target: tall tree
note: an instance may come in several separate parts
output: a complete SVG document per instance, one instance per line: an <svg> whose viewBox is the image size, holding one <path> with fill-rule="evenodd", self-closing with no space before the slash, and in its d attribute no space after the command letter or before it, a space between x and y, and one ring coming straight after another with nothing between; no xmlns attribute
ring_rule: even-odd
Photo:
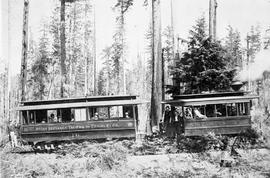
<svg viewBox="0 0 270 178"><path fill-rule="evenodd" d="M228 26L227 31L228 29L228 33L227 36L225 40L225 44L224 46L226 50L226 55L225 59L229 60L225 62L228 64L227 65L229 68L242 67L242 53L241 40L240 33L236 30L235 30L230 26Z"/></svg>
<svg viewBox="0 0 270 178"><path fill-rule="evenodd" d="M254 62L255 55L260 51L261 47L261 36L260 27L258 26L254 27L256 26L251 26L250 32L248 33L247 37L246 41L247 40L248 45L246 51L247 49L247 54L250 58L250 61L247 62Z"/></svg>
<svg viewBox="0 0 270 178"><path fill-rule="evenodd" d="M172 83L172 81L170 79L170 70L169 66L172 66L174 61L174 44L173 30L169 25L165 30L163 34L164 39L165 43L163 48L163 52L164 66L163 65L164 71L165 85L171 85Z"/></svg>
<svg viewBox="0 0 270 178"><path fill-rule="evenodd" d="M268 49L270 45L270 27L267 27L269 28L265 31L264 42L264 49Z"/></svg>
<svg viewBox="0 0 270 178"><path fill-rule="evenodd" d="M66 56L66 45L65 28L65 0L61 0L60 13L60 44L61 62L61 80L60 97L63 98L64 96L64 85L66 82L66 68L65 64Z"/></svg>
<svg viewBox="0 0 270 178"><path fill-rule="evenodd" d="M216 14L217 4L216 0L209 0L209 35L210 39L216 40Z"/></svg>
<svg viewBox="0 0 270 178"><path fill-rule="evenodd" d="M199 93L204 91L221 90L228 90L234 75L234 70L226 68L226 62L225 56L226 50L221 46L220 42L212 41L206 34L206 28L205 19L206 18L202 17L197 20L196 24L190 32L190 35L188 44L188 48L187 52L184 52L179 64L177 64L173 71L178 78L184 85L182 89L182 93Z"/></svg>
<svg viewBox="0 0 270 178"><path fill-rule="evenodd" d="M24 101L25 99L26 82L27 80L27 60L28 42L28 24L29 6L29 2L28 0L24 0L23 20L23 32L22 51L21 69L21 101Z"/></svg>
<svg viewBox="0 0 270 178"><path fill-rule="evenodd" d="M161 118L162 114L161 102L162 98L162 67L161 44L161 25L160 4L160 0L152 0L152 30L152 80L151 101L151 121L152 127L154 126L158 126L158 123Z"/></svg>
<svg viewBox="0 0 270 178"><path fill-rule="evenodd" d="M42 30L42 35L39 42L37 55L35 56L36 58L32 66L31 67L30 83L33 93L33 99L37 99L41 100L45 99L43 98L48 95L48 87L49 77L48 68L51 63L51 60L49 50L49 45L48 41L49 41L47 29L48 29L47 25L45 24Z"/></svg>
<svg viewBox="0 0 270 178"><path fill-rule="evenodd" d="M106 47L103 51L104 54L103 59L105 59L104 63L103 64L105 65L104 70L103 76L104 75L107 77L104 77L103 82L105 82L107 83L102 85L105 86L105 91L106 95L109 95L111 90L111 84L113 76L112 60L111 56L112 52L111 53L112 48L110 47ZM105 72L106 74L106 75L104 74ZM100 92L100 89L99 90Z"/></svg>
<svg viewBox="0 0 270 178"><path fill-rule="evenodd" d="M3 119L6 118L8 111L8 107L7 103L8 97L8 65L3 61L5 60L0 59L1 64L0 65L0 85L2 86L0 90L0 115L3 116Z"/></svg>
<svg viewBox="0 0 270 178"><path fill-rule="evenodd" d="M115 54L114 61L117 77L119 82L118 83L118 93L125 94L126 92L125 66L125 61L124 57L125 51L124 53L125 45L125 38L124 40L125 32L125 15L130 8L133 4L133 0L117 0L117 2L114 7L114 9L120 14L116 17L117 29L117 30L114 36L114 45L111 46L117 50Z"/></svg>
<svg viewBox="0 0 270 178"><path fill-rule="evenodd" d="M60 12L60 4L57 3L56 6L53 11L53 15L51 16L50 27L50 33L52 40L52 49L51 53L52 59L52 63L49 69L50 77L50 81L49 94L48 98L56 98L60 96L61 80L61 74L60 70L61 56L60 35L60 16L58 15Z"/></svg>

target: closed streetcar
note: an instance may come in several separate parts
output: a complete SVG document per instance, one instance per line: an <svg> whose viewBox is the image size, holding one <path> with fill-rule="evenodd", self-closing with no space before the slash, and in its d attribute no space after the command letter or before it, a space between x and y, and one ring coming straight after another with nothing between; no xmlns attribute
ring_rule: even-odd
<svg viewBox="0 0 270 178"><path fill-rule="evenodd" d="M20 113L20 120L21 126L20 130L22 139L29 143L49 142L71 140L94 139L121 138L125 137L126 138L135 137L137 128L138 118L138 106L141 102L136 99L136 96L98 96L96 97L90 97L67 99L61 99L41 101L30 101L22 102L18 109Z"/></svg>

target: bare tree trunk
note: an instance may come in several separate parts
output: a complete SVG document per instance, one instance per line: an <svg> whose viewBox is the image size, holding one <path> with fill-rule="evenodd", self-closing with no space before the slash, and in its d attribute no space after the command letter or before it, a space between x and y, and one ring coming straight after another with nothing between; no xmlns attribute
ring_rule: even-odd
<svg viewBox="0 0 270 178"><path fill-rule="evenodd" d="M96 21L95 17L96 19L95 14L95 3L93 6L93 17L94 15L93 23L94 27L93 28L93 74L94 72L93 87L94 95L97 95L97 87L98 89L97 82L97 77L96 62L96 23L95 19Z"/></svg>
<svg viewBox="0 0 270 178"><path fill-rule="evenodd" d="M165 67L164 54L164 49L162 49L161 60L161 64L162 68L161 66L162 71L161 69L162 76L162 80L161 78L162 84L161 83L162 86L162 93L161 91L162 95L162 102L165 98L165 69L164 71ZM162 105L162 113L164 109Z"/></svg>
<svg viewBox="0 0 270 178"><path fill-rule="evenodd" d="M173 13L173 0L171 0L171 5L170 3L171 7L171 23L172 37L172 49L173 57L175 57L175 45L174 32L174 28Z"/></svg>
<svg viewBox="0 0 270 178"><path fill-rule="evenodd" d="M10 60L8 60L7 67L8 65L7 70L7 78L8 76L7 81L8 79L7 84L7 104L6 102L7 109L6 118L9 122L10 118L10 107L9 107L10 105L9 100L11 88L10 65ZM10 18L11 14L10 12L11 4L9 0L8 2L8 35L7 33L8 39L8 59L10 58L11 54L11 41L10 43L11 35L11 16Z"/></svg>
<svg viewBox="0 0 270 178"><path fill-rule="evenodd" d="M77 20L76 7L77 7L75 2L72 4L74 5L73 8L73 17L72 30L71 47L72 45L71 54L71 59L69 75L70 81L70 85L74 87L73 89L72 87L73 91L71 91L71 96L76 95L77 88L77 84L75 80L75 78L76 74L75 74L77 59L75 62L75 44L74 46L75 40L75 36L74 38L76 31L76 18ZM74 91L75 89L75 93Z"/></svg>
<svg viewBox="0 0 270 178"><path fill-rule="evenodd" d="M214 13L213 17L214 15L213 20L213 39L216 40L216 17L217 13L216 15L217 4L216 0L214 0Z"/></svg>
<svg viewBox="0 0 270 178"><path fill-rule="evenodd" d="M27 73L27 60L28 42L28 20L29 6L29 2L28 0L24 0L23 20L23 31L22 48L22 52L21 69L21 101L25 101L25 91L26 87Z"/></svg>
<svg viewBox="0 0 270 178"><path fill-rule="evenodd" d="M124 19L124 0L121 0L121 23L120 21L121 38L122 52L120 60L120 64L119 79L119 86L117 87L120 87L120 93L122 94L126 94L126 84L125 73L125 69L124 52L124 22L125 24Z"/></svg>
<svg viewBox="0 0 270 178"><path fill-rule="evenodd" d="M85 66L85 81L84 85L85 85L84 91L84 95L87 96L88 94L89 85L88 82L89 84L88 73L89 65L88 56L89 58L88 51L88 37L90 37L86 34L88 33L87 30L87 12L88 10L87 5L87 1L85 0L84 16L85 20L84 29L84 52L85 64L84 68Z"/></svg>
<svg viewBox="0 0 270 178"><path fill-rule="evenodd" d="M209 37L214 40L216 40L216 12L217 4L216 0L209 0Z"/></svg>
<svg viewBox="0 0 270 178"><path fill-rule="evenodd" d="M212 3L213 5L213 0L209 0L209 37L212 38L213 36L213 8Z"/></svg>
<svg viewBox="0 0 270 178"><path fill-rule="evenodd" d="M156 126L158 127L159 120L161 119L162 113L161 109L162 89L162 69L161 48L161 31L160 4L160 0L152 0L152 81L151 102L151 121L152 127Z"/></svg>
<svg viewBox="0 0 270 178"><path fill-rule="evenodd" d="M61 0L60 15L60 37L61 59L61 80L60 97L63 98L64 96L64 85L66 81L66 70L65 65L66 55L65 40L66 42L65 31L65 0Z"/></svg>
<svg viewBox="0 0 270 178"><path fill-rule="evenodd" d="M110 68L108 63L106 64L107 66L106 65L107 69L107 74L106 87L106 94L109 95L110 87Z"/></svg>

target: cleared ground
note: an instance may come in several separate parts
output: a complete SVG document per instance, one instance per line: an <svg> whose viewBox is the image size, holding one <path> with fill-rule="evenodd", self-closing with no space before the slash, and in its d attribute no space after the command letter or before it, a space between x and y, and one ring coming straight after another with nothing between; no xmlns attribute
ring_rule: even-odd
<svg viewBox="0 0 270 178"><path fill-rule="evenodd" d="M128 140L122 141L114 141L103 143L84 142L79 144L70 144L64 145L64 148L53 153L32 153L22 154L10 153L7 148L1 150L1 174L3 178L10 177L111 177L200 177L270 177L270 149L238 149L239 156L235 157L231 157L226 151L217 151L212 149L199 153L189 153L183 152L175 154L162 154L174 149L173 144L163 146L164 150L159 149L158 151L161 155L145 155L146 149L150 150L153 148L148 148L137 145L132 141ZM221 166L221 159L225 159L229 162Z"/></svg>

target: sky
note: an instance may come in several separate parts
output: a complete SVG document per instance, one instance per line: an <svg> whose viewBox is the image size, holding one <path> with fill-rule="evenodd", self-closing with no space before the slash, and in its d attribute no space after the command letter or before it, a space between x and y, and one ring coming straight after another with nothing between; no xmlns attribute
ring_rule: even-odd
<svg viewBox="0 0 270 178"><path fill-rule="evenodd" d="M270 26L270 0L217 0L218 5L217 10L217 35L218 39L222 39L226 36L227 32L226 28L230 25L239 31L243 41L249 30L252 25L259 25L263 31ZM1 14L1 37L0 60L5 61L9 65L11 74L19 73L21 57L22 35L22 22L23 0L2 0L0 4ZM145 0L135 0L134 6L129 11L127 15L126 26L126 41L127 47L126 54L129 64L133 64L136 60L138 53L144 56L146 47L145 34L148 28L150 21L149 17L150 13L149 8L141 6ZM188 38L188 32L195 23L196 19L203 15L208 19L208 10L209 0L172 0L173 23L175 35L185 39ZM112 43L112 36L115 30L115 14L112 10L112 6L116 0L95 0L96 22L97 58L100 59L102 55L101 51ZM42 21L49 18L52 10L55 4L56 0L30 0L29 28L33 33L34 40L38 40L40 27ZM161 17L162 29L171 24L171 11L170 0L161 0ZM0 68L3 68L3 63L1 61ZM8 17L8 11L10 15Z"/></svg>

